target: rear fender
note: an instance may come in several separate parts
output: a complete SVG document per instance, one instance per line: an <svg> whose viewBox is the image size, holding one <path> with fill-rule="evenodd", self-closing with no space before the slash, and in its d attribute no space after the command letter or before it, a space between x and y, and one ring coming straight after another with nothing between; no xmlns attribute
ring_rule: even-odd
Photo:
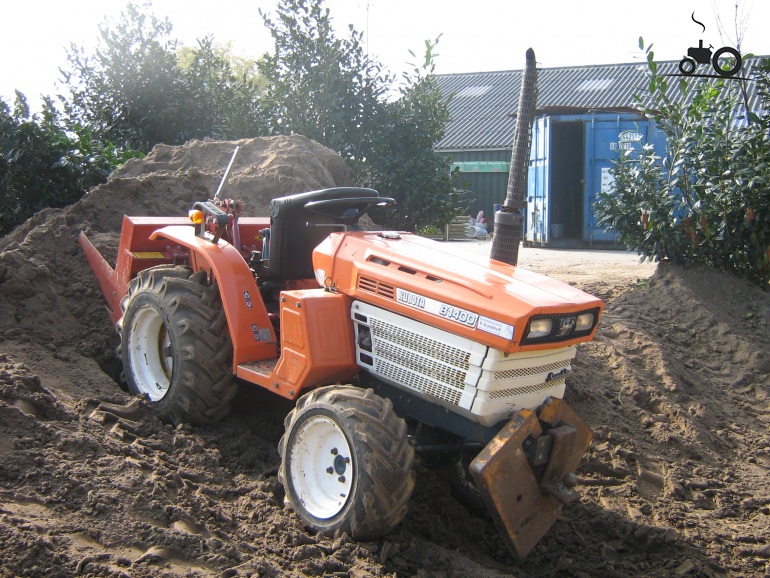
<svg viewBox="0 0 770 578"><path fill-rule="evenodd" d="M233 372L241 363L272 359L277 356L276 337L264 303L252 272L238 250L222 239L215 243L196 235L194 227L188 226L168 226L151 233L150 240L165 238L189 249L190 265L194 271L204 270L217 281L231 336L233 347Z"/></svg>

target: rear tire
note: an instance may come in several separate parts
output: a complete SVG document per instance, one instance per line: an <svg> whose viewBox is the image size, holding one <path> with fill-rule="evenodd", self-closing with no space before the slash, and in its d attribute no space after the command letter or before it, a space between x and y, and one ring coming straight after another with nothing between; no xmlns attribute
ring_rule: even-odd
<svg viewBox="0 0 770 578"><path fill-rule="evenodd" d="M407 439L406 423L396 415L390 401L376 395L373 391L351 386L328 386L313 391L301 398L285 420L285 433L278 446L282 461L279 471L279 478L285 489L288 502L306 526L315 531L331 535L338 531L345 532L357 540L370 540L386 534L402 521L407 511L407 503L414 487L414 452Z"/></svg>
<svg viewBox="0 0 770 578"><path fill-rule="evenodd" d="M123 315L118 324L121 341L118 351L123 363L124 377L132 394L145 396L161 419L177 424L184 422L202 425L214 423L229 414L231 401L238 389L232 373L232 346L227 323L216 283L207 284L205 271L192 274L190 268L177 266L159 266L142 271L128 284L128 291L121 303Z"/></svg>

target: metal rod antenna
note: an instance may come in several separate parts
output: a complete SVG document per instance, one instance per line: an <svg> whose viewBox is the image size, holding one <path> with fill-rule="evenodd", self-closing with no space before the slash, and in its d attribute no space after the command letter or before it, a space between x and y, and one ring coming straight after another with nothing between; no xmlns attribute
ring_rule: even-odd
<svg viewBox="0 0 770 578"><path fill-rule="evenodd" d="M220 192L223 187L232 166L237 154L239 150L239 146L236 146L234 150L231 158L227 167L217 190L215 194L214 199L218 199Z"/></svg>

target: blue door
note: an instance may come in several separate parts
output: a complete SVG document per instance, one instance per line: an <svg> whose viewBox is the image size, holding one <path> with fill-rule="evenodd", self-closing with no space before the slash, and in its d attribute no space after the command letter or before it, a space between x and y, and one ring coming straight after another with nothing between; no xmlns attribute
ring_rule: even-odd
<svg viewBox="0 0 770 578"><path fill-rule="evenodd" d="M636 119L631 115L599 115L586 123L586 193L588 202L584 206L584 241L616 241L616 233L611 230L606 230L597 226L594 204L599 191L612 191L614 179L610 173L614 161L618 160L622 151L630 149L640 150L643 145L654 140L649 121L644 119Z"/></svg>
<svg viewBox="0 0 770 578"><path fill-rule="evenodd" d="M549 200L550 194L549 175L549 144L550 120L547 115L536 119L532 128L529 169L528 173L527 202L525 220L525 240L530 243L537 244L546 244L549 239Z"/></svg>

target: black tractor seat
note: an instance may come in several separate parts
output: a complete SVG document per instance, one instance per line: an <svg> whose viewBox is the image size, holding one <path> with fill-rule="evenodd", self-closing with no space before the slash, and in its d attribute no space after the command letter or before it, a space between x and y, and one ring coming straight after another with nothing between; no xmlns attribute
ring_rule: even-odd
<svg viewBox="0 0 770 578"><path fill-rule="evenodd" d="M313 278L312 252L331 232L345 230L351 227L373 206L386 206L394 203L393 198L383 198L373 189L353 187L336 187L272 199L269 206L270 224L267 258L263 259L261 268L258 274L260 278L283 281Z"/></svg>

